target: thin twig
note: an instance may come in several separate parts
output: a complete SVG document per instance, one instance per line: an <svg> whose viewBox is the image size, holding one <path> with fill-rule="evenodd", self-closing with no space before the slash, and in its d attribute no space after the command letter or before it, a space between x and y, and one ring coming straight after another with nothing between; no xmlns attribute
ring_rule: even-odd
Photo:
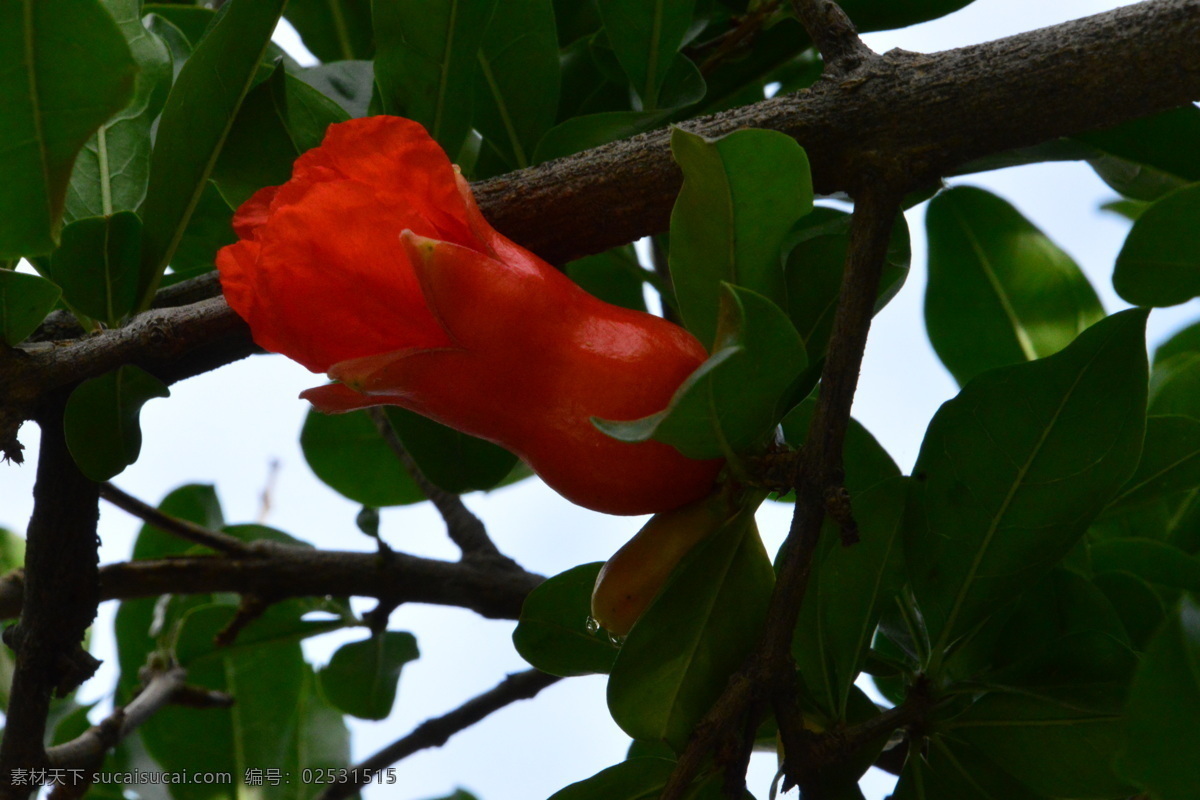
<svg viewBox="0 0 1200 800"><path fill-rule="evenodd" d="M499 560L514 563L497 548L490 538L482 521L467 508L458 495L441 488L428 479L403 444L390 422L385 410L375 406L368 411L380 434L417 485L438 511L446 525L448 536L459 548L464 559L476 559Z"/></svg>
<svg viewBox="0 0 1200 800"><path fill-rule="evenodd" d="M455 734L477 723L493 713L517 701L534 697L545 688L562 679L533 669L509 675L494 688L468 701L458 708L442 716L428 720L403 737L349 770L349 775L360 776L359 780L349 780L329 786L317 800L339 800L355 795L359 786L369 782L367 775L374 777L388 767L421 750L442 746Z"/></svg>
<svg viewBox="0 0 1200 800"><path fill-rule="evenodd" d="M791 0L794 12L822 55L825 65L825 73L832 75L846 75L865 61L878 57L858 36L856 28L839 6L831 0Z"/></svg>
<svg viewBox="0 0 1200 800"><path fill-rule="evenodd" d="M165 532L186 540L228 555L243 557L259 557L264 554L253 545L221 532L211 530L195 523L169 515L128 494L110 482L100 483L100 497L146 523Z"/></svg>

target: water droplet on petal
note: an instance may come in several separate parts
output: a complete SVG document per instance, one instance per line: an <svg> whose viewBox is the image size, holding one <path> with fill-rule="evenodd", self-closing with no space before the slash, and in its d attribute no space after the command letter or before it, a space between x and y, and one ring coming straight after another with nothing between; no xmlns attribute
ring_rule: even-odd
<svg viewBox="0 0 1200 800"><path fill-rule="evenodd" d="M610 632L608 636L610 643L615 647L621 647L623 644L626 638L624 635L618 635Z"/></svg>
<svg viewBox="0 0 1200 800"><path fill-rule="evenodd" d="M589 615L586 621L586 629L590 635L598 632L601 627L599 622Z"/></svg>

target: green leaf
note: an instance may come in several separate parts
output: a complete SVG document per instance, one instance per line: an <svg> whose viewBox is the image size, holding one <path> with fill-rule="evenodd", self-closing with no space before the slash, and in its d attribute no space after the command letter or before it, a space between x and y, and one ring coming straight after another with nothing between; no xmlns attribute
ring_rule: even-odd
<svg viewBox="0 0 1200 800"><path fill-rule="evenodd" d="M221 247L234 243L238 240L231 225L233 210L222 197L215 184L209 182L205 187L192 214L172 260L172 272L188 274L212 270L215 266L215 255Z"/></svg>
<svg viewBox="0 0 1200 800"><path fill-rule="evenodd" d="M589 631L591 596L602 561L578 566L545 581L532 591L524 602L518 624L513 633L513 641L518 653L533 666L544 672L565 677L597 673L608 674L619 651L602 630Z"/></svg>
<svg viewBox="0 0 1200 800"><path fill-rule="evenodd" d="M0 153L0 173L5 176L0 192L0 258L47 253L56 245L68 184L77 154L94 132L132 99L138 66L116 22L97 0L25 0L0 4L0 109L0 139L7 144Z"/></svg>
<svg viewBox="0 0 1200 800"><path fill-rule="evenodd" d="M168 0L160 3L144 3L143 13L148 14L152 13L168 23L183 35L189 48L193 51L213 27L213 22L217 17L217 13L213 9L200 6L177 3Z"/></svg>
<svg viewBox="0 0 1200 800"><path fill-rule="evenodd" d="M238 207L260 188L284 183L291 177L293 163L299 155L321 143L328 125L348 119L346 113L334 102L300 80L287 75L282 64L278 64L269 78L251 90L243 101L212 172L212 179L230 206Z"/></svg>
<svg viewBox="0 0 1200 800"><path fill-rule="evenodd" d="M1140 203L1149 203L1190 183L1170 173L1161 171L1149 166L1106 155L1090 158L1088 163L1105 183L1124 197Z"/></svg>
<svg viewBox="0 0 1200 800"><path fill-rule="evenodd" d="M475 87L474 125L484 137L485 147L492 147L511 169L529 167L535 148L542 137L555 123L559 95L560 75L559 53L552 0L510 0L504 4L502 13L494 14L478 53L479 67Z"/></svg>
<svg viewBox="0 0 1200 800"><path fill-rule="evenodd" d="M671 580L631 630L618 655L608 683L608 705L613 718L634 739L666 741L679 752L697 722L721 694L727 681L759 638L775 576L756 529L752 509L742 512L686 557L674 573Z"/></svg>
<svg viewBox="0 0 1200 800"><path fill-rule="evenodd" d="M945 16L970 4L974 0L844 0L841 5L860 32L867 32L905 27Z"/></svg>
<svg viewBox="0 0 1200 800"><path fill-rule="evenodd" d="M713 343L716 331L721 282L728 282L754 291L781 305L786 305L781 248L791 226L812 208L812 192L807 157L796 141L779 132L743 129L713 142L676 128L672 133L672 151L684 174L684 183L672 212L670 264L681 314L686 326L705 344Z"/></svg>
<svg viewBox="0 0 1200 800"><path fill-rule="evenodd" d="M287 732L286 755L281 767L282 774L304 775L304 770L340 770L350 766L350 734L343 714L323 697L318 685L318 680L311 667L305 666L301 689L296 702L296 724ZM292 783L282 795L289 800L316 800L327 787L317 783L302 782Z"/></svg>
<svg viewBox="0 0 1200 800"><path fill-rule="evenodd" d="M644 283L651 278L650 274L640 266L632 246L627 245L570 262L563 268L569 277L592 295L611 304L639 311L646 311L643 289Z"/></svg>
<svg viewBox="0 0 1200 800"><path fill-rule="evenodd" d="M300 713L312 705L303 703L310 669L304 662L298 640L289 637L264 641L257 647L232 648L209 656L213 634L227 622L236 609L230 605L209 603L192 609L181 621L174 643L177 653L206 653L205 657L188 660L188 683L192 685L233 695L235 703L228 708L189 708L176 705L166 706L148 720L139 731L147 750L164 771L196 773L227 773L233 776L233 786L222 787L220 792L245 793L241 786L249 767L267 768L289 763L289 750L297 745L292 731L307 725ZM178 800L213 800L214 787L199 781L171 785L172 797ZM265 800L287 796L294 789L283 787L255 787Z"/></svg>
<svg viewBox="0 0 1200 800"><path fill-rule="evenodd" d="M367 117L374 87L374 70L372 62L356 60L337 62L301 70L292 74L300 80L314 88L325 97L334 101L352 118Z"/></svg>
<svg viewBox="0 0 1200 800"><path fill-rule="evenodd" d="M900 470L892 458L873 435L855 419L851 417L843 445L844 484L852 497L889 479L900 476ZM785 441L790 445L798 448L805 442L809 426L816 407L816 399L808 399L791 411L781 423ZM790 493L787 498L794 497Z"/></svg>
<svg viewBox="0 0 1200 800"><path fill-rule="evenodd" d="M1195 723L1200 716L1200 607L1192 597L1185 597L1152 641L1135 677L1126 712L1123 747L1116 766L1122 775L1162 800L1194 800L1200 785L1200 763L1194 756L1200 749L1200 727Z"/></svg>
<svg viewBox="0 0 1200 800"><path fill-rule="evenodd" d="M134 310L139 272L141 240L141 222L132 211L123 211L108 217L89 217L69 224L63 231L61 245L51 256L47 272L49 277L62 288L64 302L73 309L113 327Z"/></svg>
<svg viewBox="0 0 1200 800"><path fill-rule="evenodd" d="M40 276L0 268L0 337L6 345L15 346L33 333L57 303L61 295L60 287Z"/></svg>
<svg viewBox="0 0 1200 800"><path fill-rule="evenodd" d="M825 207L816 207L801 219L790 235L796 241L786 260L785 275L789 316L804 342L812 367L825 355L841 285L849 237L850 214ZM878 291L875 312L880 311L900 289L907 277L911 259L911 248L907 223L903 215L897 215L892 234Z"/></svg>
<svg viewBox="0 0 1200 800"><path fill-rule="evenodd" d="M669 110L657 111L608 111L572 117L550 129L537 144L532 160L535 164L563 157L619 139L626 138L661 125L669 115Z"/></svg>
<svg viewBox="0 0 1200 800"><path fill-rule="evenodd" d="M1110 509L1143 505L1163 498L1189 492L1200 486L1200 421L1184 416L1149 416L1147 422L1144 445L1137 469L1110 505Z"/></svg>
<svg viewBox="0 0 1200 800"><path fill-rule="evenodd" d="M311 409L300 434L300 444L307 463L320 480L348 498L364 505L379 507L417 503L427 499L380 434L365 410L335 415L326 415Z"/></svg>
<svg viewBox="0 0 1200 800"><path fill-rule="evenodd" d="M419 654L415 637L406 632L384 631L365 640L343 645L335 652L330 662L318 674L324 695L332 704L348 714L363 719L379 720L388 717L394 703L397 684L404 665L418 658Z"/></svg>
<svg viewBox="0 0 1200 800"><path fill-rule="evenodd" d="M444 490L458 494L479 490L489 490L501 484L517 463L516 456L495 444L457 431L413 412L397 407L387 407L386 413L394 429L408 452L426 478Z"/></svg>
<svg viewBox="0 0 1200 800"><path fill-rule="evenodd" d="M659 93L667 77L668 70L691 28L695 0L599 0L597 6L614 53L628 77L632 87L639 97L643 110L654 110L659 107Z"/></svg>
<svg viewBox="0 0 1200 800"><path fill-rule="evenodd" d="M1098 713L1046 698L994 691L985 695L952 723L953 734L992 757L1017 779L1037 792L1053 797L1125 797L1132 794L1130 787L1113 773L1112 760L1120 738L1120 717L1118 713Z"/></svg>
<svg viewBox="0 0 1200 800"><path fill-rule="evenodd" d="M724 283L715 353L679 386L666 410L634 421L592 420L601 431L623 441L644 441L652 438L670 444L690 458L705 459L739 453L757 444L773 431L781 416L780 402L792 382L808 366L803 347L787 316L773 302L753 292Z"/></svg>
<svg viewBox="0 0 1200 800"><path fill-rule="evenodd" d="M151 126L164 104L173 76L171 55L166 44L143 24L140 0L102 0L112 14L128 44L138 68L133 97L126 107L101 127L86 144L76 160L69 184L64 216L67 222L91 216L107 216L119 211L137 211L145 197L151 145Z"/></svg>
<svg viewBox="0 0 1200 800"><path fill-rule="evenodd" d="M930 339L940 358L961 385L987 369L1053 355L1071 342L1079 333L1105 315L1091 284L1072 260L1007 202L981 189L956 186L931 200L926 218L929 241L929 278L925 301L925 317Z"/></svg>
<svg viewBox="0 0 1200 800"><path fill-rule="evenodd" d="M1186 181L1200 181L1200 155L1190 143L1200 138L1200 109L1190 104L1185 106L1127 122L1106 130L1082 134L1075 138L1125 161L1148 166Z"/></svg>
<svg viewBox="0 0 1200 800"><path fill-rule="evenodd" d="M928 428L915 469L914 509L906 525L906 557L911 585L934 645L933 658L1002 603L1045 575L1076 544L1089 522L1118 491L1135 469L1144 431L1146 353L1143 340L1146 312L1133 310L1114 315L1092 326L1062 352L1041 360L1000 368L978 377L939 410Z"/></svg>
<svg viewBox="0 0 1200 800"><path fill-rule="evenodd" d="M1109 539L1093 543L1091 549L1093 569L1099 574L1109 571L1125 571L1130 572L1150 583L1187 591L1200 592L1200 560L1171 545L1159 541L1140 539Z"/></svg>
<svg viewBox="0 0 1200 800"><path fill-rule="evenodd" d="M202 39L176 79L159 122L152 157L145 207L139 307L147 307L166 268L171 262L203 192L244 97L249 90L282 9L285 0L233 0L221 9L215 22Z"/></svg>
<svg viewBox="0 0 1200 800"><path fill-rule="evenodd" d="M1134 304L1159 307L1179 304L1200 295L1200 184L1193 184L1170 193L1153 203L1135 222L1118 256L1113 276L1113 285L1122 298Z"/></svg>
<svg viewBox="0 0 1200 800"><path fill-rule="evenodd" d="M1139 651L1145 650L1147 644L1166 616L1162 601L1146 581L1131 572L1123 571L1110 571L1098 574L1093 578L1093 582L1107 597L1120 619L1132 646Z"/></svg>
<svg viewBox="0 0 1200 800"><path fill-rule="evenodd" d="M145 402L156 397L168 397L170 393L166 385L139 367L127 364L103 375L83 382L70 394L64 414L64 427L68 449L82 472L91 480L102 481L112 478L138 459L142 442L139 420L140 411Z"/></svg>
<svg viewBox="0 0 1200 800"><path fill-rule="evenodd" d="M926 749L911 748L892 800L1041 800L1041 796L1019 782L984 753L966 742L942 736L931 738Z"/></svg>
<svg viewBox="0 0 1200 800"><path fill-rule="evenodd" d="M289 0L285 15L295 28L310 52L323 62L357 59L370 59L374 52L370 0Z"/></svg>
<svg viewBox="0 0 1200 800"><path fill-rule="evenodd" d="M434 4L399 3L388 0L373 0L372 6L377 52L375 58L375 77L380 93L384 113L404 116L421 123L452 158L461 149L471 125L472 110L470 100L479 67L477 53L485 40L484 35L497 0L455 0Z"/></svg>
<svg viewBox="0 0 1200 800"><path fill-rule="evenodd" d="M675 766L675 761L659 758L641 757L627 760L608 768L585 780L574 783L555 793L548 800L654 800L659 797Z"/></svg>
<svg viewBox="0 0 1200 800"><path fill-rule="evenodd" d="M849 546L841 545L833 522L826 526L801 610L792 644L793 655L805 684L823 711L833 720L845 721L850 691L864 664L873 635L884 607L892 605L904 581L900 533L908 486L907 480L898 478L878 485L872 490L852 495L854 517L859 529L860 542Z"/></svg>

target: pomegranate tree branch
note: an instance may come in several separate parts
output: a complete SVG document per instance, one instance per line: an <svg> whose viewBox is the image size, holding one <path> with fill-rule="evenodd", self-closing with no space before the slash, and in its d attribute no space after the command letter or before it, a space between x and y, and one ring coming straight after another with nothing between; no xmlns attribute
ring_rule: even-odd
<svg viewBox="0 0 1200 800"><path fill-rule="evenodd" d="M250 556L254 554L253 546L235 537L203 527L187 520L171 516L128 494L111 483L105 482L99 485L100 497L144 522L187 541L230 555Z"/></svg>

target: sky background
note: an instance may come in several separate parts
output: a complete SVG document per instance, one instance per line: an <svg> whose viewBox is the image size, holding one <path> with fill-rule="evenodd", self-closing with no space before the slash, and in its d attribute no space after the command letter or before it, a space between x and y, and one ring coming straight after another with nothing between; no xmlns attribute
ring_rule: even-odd
<svg viewBox="0 0 1200 800"><path fill-rule="evenodd" d="M171 399L150 401L142 413L144 444L140 460L113 482L151 504L188 482L215 483L229 522L257 521L272 462L278 464L267 523L324 548L374 550L353 524L359 507L318 482L305 463L296 440L307 409L297 393L324 380L280 356L257 356L173 386ZM515 704L452 739L446 747L413 756L396 766L397 784L365 796L418 800L445 796L461 785L485 800L538 800L623 759L628 742L606 713L603 677L566 679L531 701ZM393 715L380 723L352 722L354 760L361 760L430 717L440 715L496 684L506 673L528 668L511 646L512 622L482 620L462 609L404 605L392 615L390 628L416 633L422 658L404 668ZM906 472L912 467L927 423L940 404L953 396L957 388L928 345L921 312L925 281L924 206L907 214L913 241L913 268L904 289L874 321L853 414L876 436ZM1128 230L1128 222L1097 207L1115 196L1084 163L1062 163L1015 168L953 180L989 189L1013 203L1081 265L1110 313L1126 306L1111 289L1111 266ZM483 519L498 546L529 569L549 576L584 562L604 560L639 528L643 519L605 516L570 505L534 479L490 494L468 496L466 503ZM931 23L864 37L880 52L896 47L929 53L993 39L1126 5L1103 0L978 0L966 9ZM458 558L435 511L425 505L383 511L382 535L396 549L432 557ZM30 513L38 435L34 425L21 430L28 457L26 466L0 466L0 525L22 531ZM105 667L80 691L84 700L106 700L115 681L111 622L115 604L103 605L93 640ZM102 563L127 559L140 523L118 509L101 507ZM1151 314L1148 341L1153 346L1200 315L1196 302ZM767 549L774 551L787 529L790 508L768 503L758 516ZM356 630L306 642L309 659L323 664L340 643L364 637ZM756 755L750 777L750 789L763 800L775 770L773 755ZM869 800L885 797L892 783L890 776L872 770L863 786ZM285 24L275 38L304 63L311 63Z"/></svg>

